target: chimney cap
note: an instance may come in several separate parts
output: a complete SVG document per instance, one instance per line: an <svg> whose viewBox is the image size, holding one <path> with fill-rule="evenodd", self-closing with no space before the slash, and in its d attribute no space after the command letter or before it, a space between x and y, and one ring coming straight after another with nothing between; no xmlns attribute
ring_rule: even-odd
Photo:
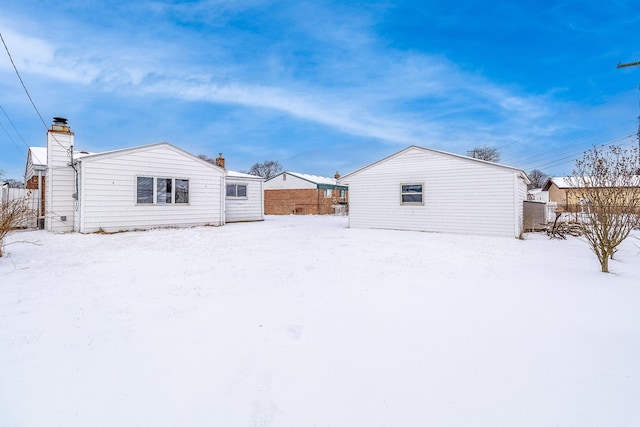
<svg viewBox="0 0 640 427"><path fill-rule="evenodd" d="M54 117L53 119L53 123L56 125L61 125L65 126L68 124L68 120L66 118L60 117Z"/></svg>

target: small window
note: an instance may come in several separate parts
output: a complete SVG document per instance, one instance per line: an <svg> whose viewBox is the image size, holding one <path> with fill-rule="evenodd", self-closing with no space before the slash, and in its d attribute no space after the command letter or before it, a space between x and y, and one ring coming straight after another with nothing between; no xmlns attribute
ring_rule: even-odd
<svg viewBox="0 0 640 427"><path fill-rule="evenodd" d="M142 204L153 204L153 181L154 181L152 177L137 177L137 203Z"/></svg>
<svg viewBox="0 0 640 427"><path fill-rule="evenodd" d="M245 184L227 184L226 189L226 196L229 197L247 197L247 185Z"/></svg>
<svg viewBox="0 0 640 427"><path fill-rule="evenodd" d="M423 184L419 184L401 184L401 204L406 205L423 205Z"/></svg>
<svg viewBox="0 0 640 427"><path fill-rule="evenodd" d="M331 198L332 196L332 189L325 189L324 193L324 197L327 198Z"/></svg>
<svg viewBox="0 0 640 427"><path fill-rule="evenodd" d="M346 191L344 190L340 190L340 198L343 199L344 199L346 195Z"/></svg>

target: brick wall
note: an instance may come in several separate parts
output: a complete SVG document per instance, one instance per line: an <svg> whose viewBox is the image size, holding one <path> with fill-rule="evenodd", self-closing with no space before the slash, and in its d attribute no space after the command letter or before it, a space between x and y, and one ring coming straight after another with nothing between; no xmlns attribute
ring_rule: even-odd
<svg viewBox="0 0 640 427"><path fill-rule="evenodd" d="M42 188L40 194L41 204L40 202L41 210L40 214L42 217L45 213L45 176L41 176L41 182ZM27 189L36 190L38 189L38 176L34 176L26 182L25 185Z"/></svg>
<svg viewBox="0 0 640 427"><path fill-rule="evenodd" d="M319 189L288 189L286 190L264 190L264 198L265 214L272 215L305 214L330 214L334 213L333 205L341 203L346 203L346 198L340 198L340 190L332 190L332 197L325 197L325 190Z"/></svg>

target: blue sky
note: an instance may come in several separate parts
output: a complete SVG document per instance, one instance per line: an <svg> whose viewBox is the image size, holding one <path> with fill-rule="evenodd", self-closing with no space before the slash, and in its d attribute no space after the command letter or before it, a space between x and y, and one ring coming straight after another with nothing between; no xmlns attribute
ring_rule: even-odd
<svg viewBox="0 0 640 427"><path fill-rule="evenodd" d="M254 0L134 1L98 1L88 0L3 2L0 17L0 31L44 123L31 105L4 49L0 47L0 168L8 178L23 178L27 146L44 146L52 116L66 117L75 135L76 149L95 152L166 141L195 154L224 155L231 170L246 170L257 161L278 160L286 170L322 175L345 174L414 144L463 155L475 147L496 147L501 154L501 163L527 170L537 168L551 175L570 174L575 159L592 146L613 143L635 147L640 109L640 66L617 69L615 64L640 61L637 32L640 22L636 1L557 1L480 2L422 1L270 1Z"/></svg>

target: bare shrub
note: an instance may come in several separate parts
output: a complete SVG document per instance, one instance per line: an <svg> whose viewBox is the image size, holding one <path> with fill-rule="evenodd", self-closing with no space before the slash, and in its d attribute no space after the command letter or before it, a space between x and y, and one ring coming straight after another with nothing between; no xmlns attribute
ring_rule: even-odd
<svg viewBox="0 0 640 427"><path fill-rule="evenodd" d="M569 195L579 207L578 216L584 237L599 260L602 272L608 272L608 262L613 256L619 246L639 224L640 202L640 185L638 174L639 169L638 152L636 148L629 150L616 146L612 146L607 149L594 148L586 152L581 160L576 161L576 166L569 180L571 188Z"/></svg>
<svg viewBox="0 0 640 427"><path fill-rule="evenodd" d="M16 198L18 199L6 200L2 200L0 203L0 257L2 257L4 253L4 240L7 235L20 228L24 228L36 214L36 213L30 206L27 198Z"/></svg>

